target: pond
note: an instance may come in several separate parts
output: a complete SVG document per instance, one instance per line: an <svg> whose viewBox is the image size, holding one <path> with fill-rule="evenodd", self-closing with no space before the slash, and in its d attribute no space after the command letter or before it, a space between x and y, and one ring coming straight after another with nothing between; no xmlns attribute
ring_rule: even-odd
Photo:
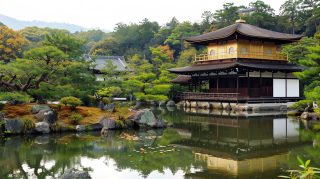
<svg viewBox="0 0 320 179"><path fill-rule="evenodd" d="M279 175L284 174L284 170L298 166L297 155L304 159L311 159L314 166L320 166L320 150L307 132L306 134L304 128L309 127L303 122L280 113L246 114L236 114L223 111L186 111L157 108L155 112L174 124L174 127L161 130L143 130L109 131L107 138L102 138L99 133L59 134L44 136L14 136L0 141L0 178L57 178L70 168L76 168L88 171L93 179L105 178L109 177L116 178L213 178L275 178Z"/></svg>

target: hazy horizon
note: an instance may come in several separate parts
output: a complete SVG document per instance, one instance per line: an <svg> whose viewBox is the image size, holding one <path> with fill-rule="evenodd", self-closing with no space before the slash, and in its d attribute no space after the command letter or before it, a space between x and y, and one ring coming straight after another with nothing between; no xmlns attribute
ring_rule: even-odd
<svg viewBox="0 0 320 179"><path fill-rule="evenodd" d="M175 1L165 0L154 2L147 0L128 1L128 0L107 1L99 0L54 0L56 1L50 0L0 0L1 4L0 9L0 14L20 20L29 21L41 21L59 23L65 23L72 24L84 27L88 29L99 29L107 31L112 31L117 23L140 23L145 17L151 21L157 21L161 26L175 17L180 21L200 22L203 11L209 11L214 12L222 7L226 2L232 2L236 5L247 5L254 0L210 0L188 1ZM277 13L280 7L286 0L272 1L268 1L264 0L264 2L270 5L275 11Z"/></svg>

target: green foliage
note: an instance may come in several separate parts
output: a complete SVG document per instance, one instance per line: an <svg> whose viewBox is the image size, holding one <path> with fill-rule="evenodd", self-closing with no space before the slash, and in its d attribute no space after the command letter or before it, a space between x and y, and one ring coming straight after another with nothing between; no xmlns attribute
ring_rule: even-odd
<svg viewBox="0 0 320 179"><path fill-rule="evenodd" d="M103 88L99 90L98 90L97 94L102 97L115 97L121 94L122 92L121 88L113 86L109 87Z"/></svg>
<svg viewBox="0 0 320 179"><path fill-rule="evenodd" d="M289 176L278 176L282 178L300 179L318 178L320 178L320 168L312 167L310 166L311 160L308 160L304 162L298 155L297 158L297 159L300 165L298 166L302 169L294 170L287 170L288 173L290 173Z"/></svg>
<svg viewBox="0 0 320 179"><path fill-rule="evenodd" d="M76 125L80 124L80 123L84 118L82 115L74 112L73 113L72 112L70 116L69 116L71 124Z"/></svg>
<svg viewBox="0 0 320 179"><path fill-rule="evenodd" d="M303 111L307 106L312 106L312 103L314 103L310 100L301 100L297 102L290 106L290 108Z"/></svg>
<svg viewBox="0 0 320 179"><path fill-rule="evenodd" d="M320 118L320 108L314 108L314 111L319 118Z"/></svg>
<svg viewBox="0 0 320 179"><path fill-rule="evenodd" d="M46 36L45 41L44 39L44 44L48 46L53 46L57 48L63 52L71 59L79 59L79 57L83 55L83 50L82 46L84 45L84 41L81 40L72 35L65 33L60 32L56 32Z"/></svg>
<svg viewBox="0 0 320 179"><path fill-rule="evenodd" d="M0 92L0 101L18 102L30 102L32 99L29 95L25 93L13 92Z"/></svg>
<svg viewBox="0 0 320 179"><path fill-rule="evenodd" d="M320 86L315 87L313 90L309 91L306 91L305 94L306 98L314 101L320 101Z"/></svg>
<svg viewBox="0 0 320 179"><path fill-rule="evenodd" d="M35 124L33 120L29 117L24 117L21 119L24 125L24 131L28 131L34 129L35 128Z"/></svg>
<svg viewBox="0 0 320 179"><path fill-rule="evenodd" d="M21 57L23 48L27 43L27 40L21 35L12 29L7 27L8 26L0 26L0 61L4 61L9 62L7 61L13 60L18 57Z"/></svg>
<svg viewBox="0 0 320 179"><path fill-rule="evenodd" d="M117 41L114 38L110 37L108 38L107 38L94 44L90 50L89 54L94 55L103 55L107 56L114 55L121 55L119 51L119 45Z"/></svg>
<svg viewBox="0 0 320 179"><path fill-rule="evenodd" d="M72 110L75 110L78 105L79 107L82 103L83 102L79 99L75 97L71 96L67 97L65 97L61 99L60 98L60 103L64 104L66 106L70 106Z"/></svg>

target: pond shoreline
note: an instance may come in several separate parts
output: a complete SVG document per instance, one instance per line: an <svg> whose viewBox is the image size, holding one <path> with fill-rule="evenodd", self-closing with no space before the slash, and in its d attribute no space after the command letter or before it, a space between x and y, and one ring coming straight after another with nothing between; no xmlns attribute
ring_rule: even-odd
<svg viewBox="0 0 320 179"><path fill-rule="evenodd" d="M161 117L156 115L149 109L130 110L127 108L118 108L112 111L103 111L97 108L91 107L80 107L75 111L71 111L67 108L57 109L57 106L51 105L23 104L25 105L18 105L12 106L6 105L3 111L12 111L11 108L16 109L19 116L15 116L15 114L9 113L0 113L0 122L1 126L0 133L2 136L19 135L26 135L31 134L36 135L40 135L52 133L74 133L94 131L101 131L101 135L107 135L109 130L115 130L144 128L148 129L155 128L163 128L167 127L167 123ZM79 116L83 118L75 123L72 119L73 115L77 117Z"/></svg>

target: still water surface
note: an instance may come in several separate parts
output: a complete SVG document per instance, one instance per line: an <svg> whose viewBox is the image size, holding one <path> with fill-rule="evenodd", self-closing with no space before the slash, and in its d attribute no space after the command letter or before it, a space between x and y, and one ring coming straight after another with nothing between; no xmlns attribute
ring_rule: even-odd
<svg viewBox="0 0 320 179"><path fill-rule="evenodd" d="M101 138L99 133L68 134L50 135L46 136L12 137L0 141L0 178L57 178L70 168L87 169L93 179L108 178L126 178L130 179L141 178L245 178L276 178L285 170L298 165L296 158L297 154L305 159L311 159L314 166L320 166L320 148L315 147L312 140L306 139L304 133L305 123L278 113L256 114L242 115L224 112L200 111L187 111L160 109L154 109L157 113L174 124L174 127L163 130L142 130L120 131L110 131L107 138Z"/></svg>

